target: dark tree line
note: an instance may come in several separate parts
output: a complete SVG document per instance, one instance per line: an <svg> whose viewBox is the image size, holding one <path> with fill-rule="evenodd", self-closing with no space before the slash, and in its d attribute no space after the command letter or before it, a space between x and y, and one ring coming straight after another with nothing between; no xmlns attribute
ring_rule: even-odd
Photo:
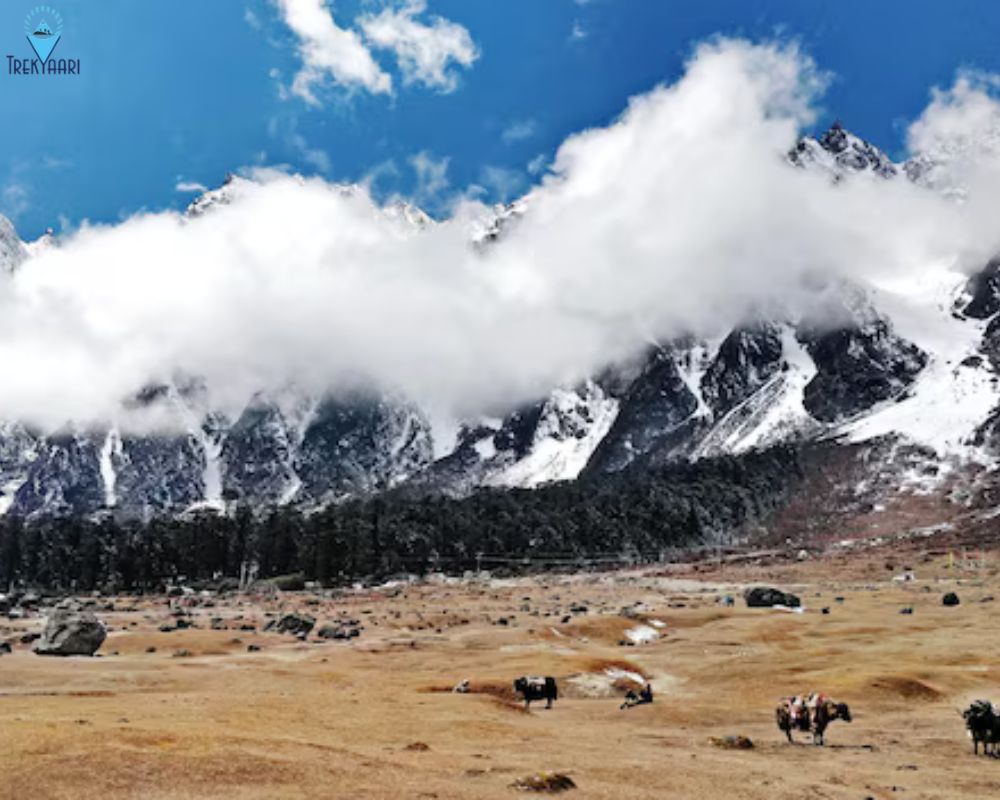
<svg viewBox="0 0 1000 800"><path fill-rule="evenodd" d="M245 564L256 564L259 579L294 574L329 585L362 579L378 579L402 572L422 574L434 570L454 572L491 566L490 558L581 557L613 553L642 560L663 549L725 542L781 505L800 473L794 451L780 448L741 457L726 457L653 470L606 475L529 490L483 490L461 500L434 496L413 497L398 491L363 500L353 500L310 513L288 508L257 510L239 506L231 514L137 520L58 518L26 520L11 518L0 519L0 587L23 586L55 590L150 591L180 577L193 582L237 578Z"/></svg>

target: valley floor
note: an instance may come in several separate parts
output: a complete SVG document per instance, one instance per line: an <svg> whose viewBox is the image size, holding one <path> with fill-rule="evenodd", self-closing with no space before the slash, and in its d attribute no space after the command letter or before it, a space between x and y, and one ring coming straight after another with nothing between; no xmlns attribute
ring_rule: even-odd
<svg viewBox="0 0 1000 800"><path fill-rule="evenodd" d="M143 798L147 800L232 798L511 798L513 781L539 771L567 772L579 788L564 796L586 798L879 799L994 798L1000 795L1000 760L973 757L959 711L980 695L1000 701L1000 614L986 597L1000 594L999 555L987 553L985 567L912 551L914 564L889 563L875 551L843 559L682 570L665 576L654 571L401 587L331 598L289 593L275 598L216 598L214 607L190 608L198 628L161 633L157 627L171 619L168 599L120 599L102 617L112 629L98 659L43 658L21 645L0 660L0 798ZM815 688L851 704L855 722L832 724L825 748L787 744L773 722L777 698ZM237 630L238 626L293 608L314 615L320 623L343 616L361 619L365 632L350 642L297 641L291 636ZM808 609L802 614L724 606L716 598L764 580L798 592ZM556 675L563 695L549 712L539 705L526 714L509 696L510 680L524 673ZM619 711L626 673L647 674L657 692L654 704ZM710 739L733 734L750 736L752 750L721 750ZM42 626L37 618L9 623L5 636ZM917 580L903 584L891 577L911 565ZM953 589L962 605L943 608L940 597ZM454 694L449 688L467 677L474 693ZM224 619L229 630L210 630L213 615ZM650 637L655 640L623 647L620 641Z"/></svg>

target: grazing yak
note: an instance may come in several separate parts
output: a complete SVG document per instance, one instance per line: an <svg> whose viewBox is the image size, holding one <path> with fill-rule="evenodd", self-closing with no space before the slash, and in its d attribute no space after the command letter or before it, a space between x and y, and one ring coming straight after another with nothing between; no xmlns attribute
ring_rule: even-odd
<svg viewBox="0 0 1000 800"><path fill-rule="evenodd" d="M530 708L530 703L534 700L546 700L546 708L551 710L553 701L557 699L558 693L555 678L550 676L543 677L537 676L522 676L513 681L513 690L524 698L526 708Z"/></svg>
<svg viewBox="0 0 1000 800"><path fill-rule="evenodd" d="M846 703L836 703L818 692L809 695L783 698L776 709L776 719L779 729L785 732L789 742L793 742L792 731L796 730L805 733L812 733L813 743L820 746L824 744L824 736L826 728L834 720L852 721L850 710Z"/></svg>
<svg viewBox="0 0 1000 800"><path fill-rule="evenodd" d="M1000 715L997 710L989 701L977 700L972 703L969 708L962 713L969 735L973 742L974 754L978 755L979 746L982 742L984 755L998 755L997 745L1000 744Z"/></svg>

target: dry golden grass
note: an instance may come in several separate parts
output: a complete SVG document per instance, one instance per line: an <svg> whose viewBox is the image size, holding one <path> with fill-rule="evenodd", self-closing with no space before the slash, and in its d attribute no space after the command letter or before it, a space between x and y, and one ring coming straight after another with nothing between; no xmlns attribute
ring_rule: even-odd
<svg viewBox="0 0 1000 800"><path fill-rule="evenodd" d="M896 586L882 566L873 574L868 561L847 559L836 565L820 562L706 573L715 584L678 584L639 573L512 582L490 586L422 586L386 597L375 593L303 606L305 599L222 601L214 609L192 609L200 629L158 632L169 611L164 601L142 601L136 611L104 614L113 629L98 659L38 658L21 645L0 661L0 799L41 800L72 798L183 800L283 798L509 798L519 795L513 784L526 776L561 773L572 776L579 798L729 798L736 800L996 798L1000 793L1000 762L972 756L958 711L978 696L1000 700L999 618L995 604L975 601L1000 590L996 573L956 576L937 559L917 567L918 583ZM824 748L787 744L773 722L773 708L779 696L819 689L852 705L853 724L833 723ZM363 620L365 632L354 642L299 643L290 637L235 630L239 624L300 606L322 621L344 614ZM715 597L776 576L800 594L808 609L803 615L718 606ZM570 690L572 677L605 674L608 669L638 673L654 683L655 703L619 712L621 685L602 697ZM512 691L511 679L526 673L558 676L561 696L551 711L538 702L526 713ZM623 632L644 620L663 620L662 638L645 646L619 647ZM748 736L756 746L748 750L716 747L729 736ZM963 597L959 608L942 608L940 595L953 588ZM569 605L585 601L591 611L560 624ZM640 602L644 611L639 621L618 616L621 607ZM212 615L230 620L230 630L208 630ZM8 623L18 631L40 627L39 619ZM472 692L454 695L450 688L467 677ZM508 627L492 624L500 614L513 618ZM189 658L172 658L179 648L192 651Z"/></svg>

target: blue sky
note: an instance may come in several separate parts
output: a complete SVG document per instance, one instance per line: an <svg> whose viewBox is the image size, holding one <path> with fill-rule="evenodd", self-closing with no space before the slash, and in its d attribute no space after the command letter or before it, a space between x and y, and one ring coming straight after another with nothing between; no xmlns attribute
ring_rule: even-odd
<svg viewBox="0 0 1000 800"><path fill-rule="evenodd" d="M217 186L228 171L255 164L278 165L343 181L375 174L377 190L413 195L433 208L449 192L479 185L488 201L513 196L530 185L532 160L549 157L567 134L614 119L630 96L677 77L694 43L717 33L755 38L794 37L835 78L825 98L822 125L837 117L853 130L893 153L900 152L905 126L926 104L930 87L950 85L958 67L1000 71L995 32L1000 24L1000 6L988 0L954 0L950 2L779 0L429 0L421 21L438 15L468 30L479 56L470 66L450 65L457 82L452 91L405 84L397 61L385 50L372 50L379 66L394 82L392 95L327 84L313 105L287 88L302 65L297 36L271 0L143 0L51 0L65 24L56 55L81 59L81 76L13 76L0 64L6 124L0 127L0 211L14 219L24 239L89 220L114 221L144 209L183 207L193 195L177 191L178 181ZM0 11L3 55L29 56L22 23L36 3L7 0ZM353 29L358 15L379 13L386 4L378 0L336 0L332 11L339 26ZM419 153L429 168L447 161L446 176L413 168Z"/></svg>

